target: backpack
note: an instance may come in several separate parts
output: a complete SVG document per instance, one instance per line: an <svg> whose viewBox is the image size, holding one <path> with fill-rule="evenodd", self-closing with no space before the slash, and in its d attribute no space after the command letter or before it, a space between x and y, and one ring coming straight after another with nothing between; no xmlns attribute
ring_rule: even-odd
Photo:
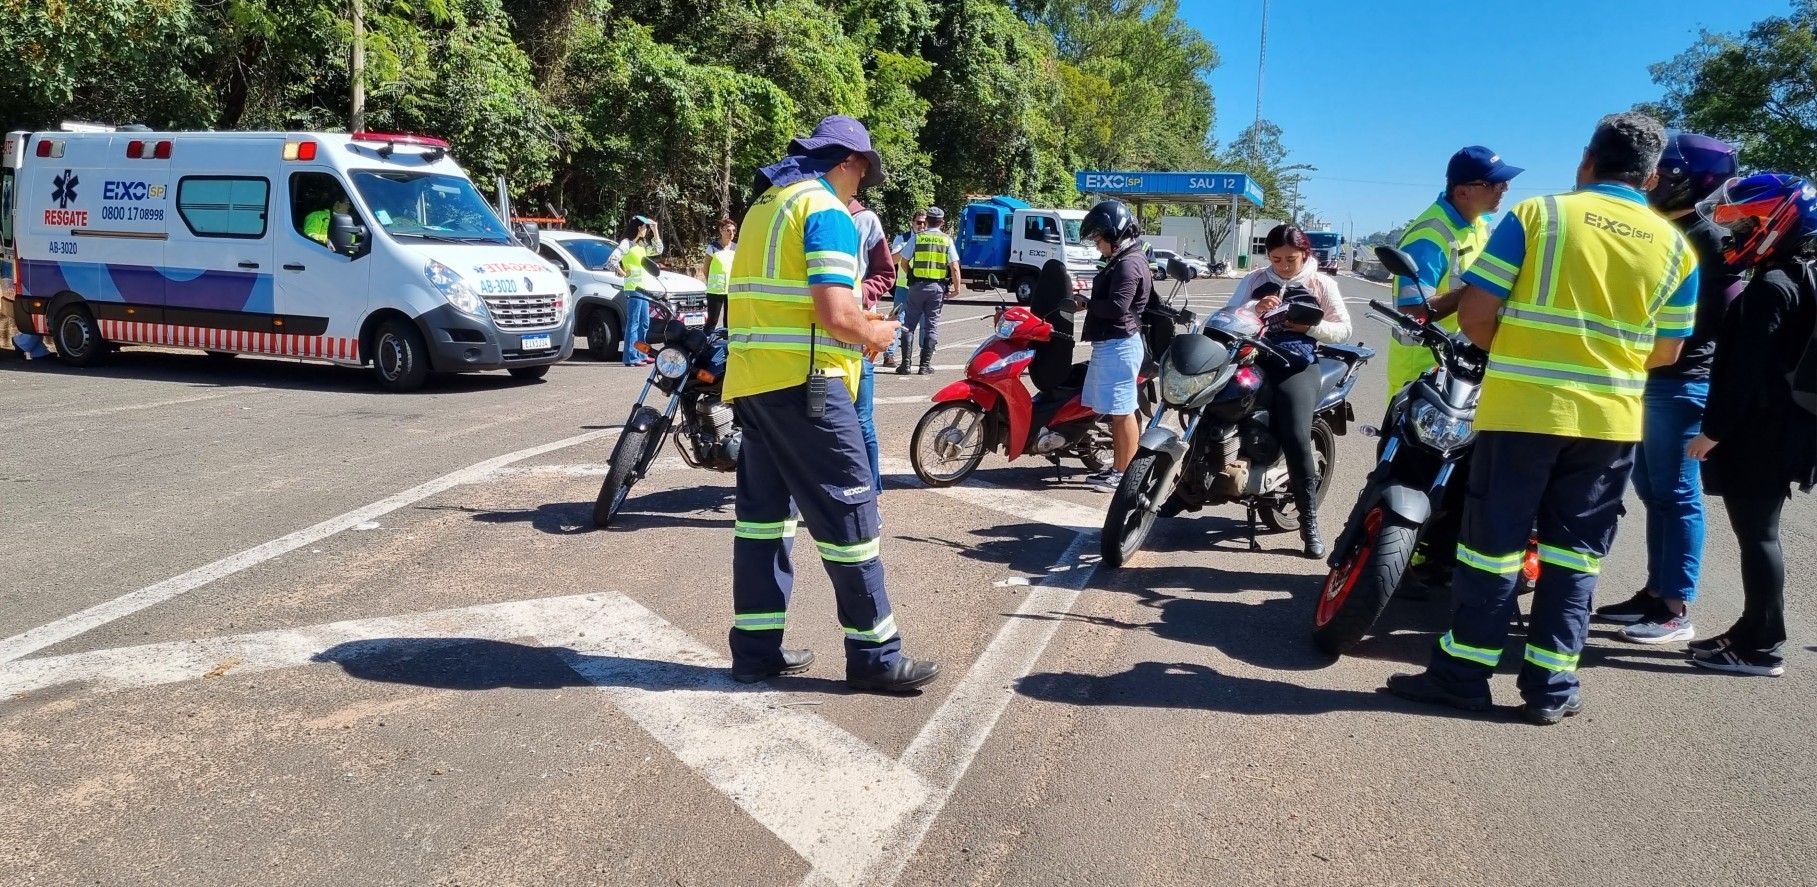
<svg viewBox="0 0 1817 887"><path fill-rule="evenodd" d="M1811 337L1793 370L1786 374L1794 404L1810 414L1817 415L1817 325L1813 326ZM1817 263L1803 262L1805 298L1817 301Z"/></svg>

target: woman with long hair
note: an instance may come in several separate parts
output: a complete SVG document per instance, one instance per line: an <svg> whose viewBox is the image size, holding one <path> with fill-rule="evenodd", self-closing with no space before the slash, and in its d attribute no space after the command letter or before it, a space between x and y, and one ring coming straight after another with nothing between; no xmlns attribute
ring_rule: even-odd
<svg viewBox="0 0 1817 887"><path fill-rule="evenodd" d="M1351 319L1336 281L1316 269L1310 240L1300 227L1286 224L1271 229L1264 242L1269 264L1243 277L1228 307L1238 307L1253 302L1259 316L1279 306L1282 293L1295 285L1309 291L1324 311L1324 320L1311 326L1286 324L1287 331L1304 334L1319 342L1333 344L1345 342L1351 334ZM1320 393L1320 374L1315 363L1300 369L1279 368L1269 373L1269 383L1274 389L1274 408L1270 410L1271 427L1282 447L1290 477L1292 494L1301 518L1300 530L1307 558L1324 558L1325 548L1317 522L1319 480L1311 437L1312 420Z"/></svg>
<svg viewBox="0 0 1817 887"><path fill-rule="evenodd" d="M648 217L637 215L625 224L621 241L609 263L609 268L620 274L626 299L626 320L623 341L623 359L626 366L643 366L654 360L634 347L648 335L650 320L650 302L644 290L645 272L642 267L643 259L662 255L664 248L657 223Z"/></svg>

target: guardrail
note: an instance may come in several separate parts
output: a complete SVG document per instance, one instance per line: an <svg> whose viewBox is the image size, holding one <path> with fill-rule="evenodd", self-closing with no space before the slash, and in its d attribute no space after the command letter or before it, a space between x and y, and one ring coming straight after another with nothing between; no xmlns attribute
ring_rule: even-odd
<svg viewBox="0 0 1817 887"><path fill-rule="evenodd" d="M1392 277L1382 266L1379 261L1372 258L1360 258L1352 261L1352 271L1359 276L1368 279L1384 282L1390 281Z"/></svg>

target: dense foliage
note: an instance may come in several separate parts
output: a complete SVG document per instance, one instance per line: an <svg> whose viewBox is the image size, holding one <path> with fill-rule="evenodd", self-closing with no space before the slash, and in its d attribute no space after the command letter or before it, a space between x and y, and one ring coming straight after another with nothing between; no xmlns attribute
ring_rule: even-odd
<svg viewBox="0 0 1817 887"><path fill-rule="evenodd" d="M1238 142L1231 157L1217 157L1209 140L1215 106L1205 76L1219 61L1214 47L1181 18L1177 0L359 0L364 4L366 127L446 136L476 179L508 175L524 212L554 209L587 226L610 229L632 212L656 216L678 243L700 243L717 217L739 206L754 172L826 113L847 113L866 121L887 163L891 181L867 198L895 225L916 205L960 205L969 194L1011 193L1037 203L1076 203L1071 173L1085 168L1202 169L1226 161L1262 175L1271 199L1279 195L1267 168L1284 157L1277 128ZM19 63L0 66L0 126L38 128L66 119L184 128L337 130L348 127L353 0L0 0L0 54Z"/></svg>
<svg viewBox="0 0 1817 887"><path fill-rule="evenodd" d="M1652 67L1653 79L1667 91L1663 101L1642 107L1673 126L1722 138L1738 146L1746 169L1817 175L1817 0L1794 0L1789 15L1763 19L1738 36L1704 32L1697 43L1671 60Z"/></svg>

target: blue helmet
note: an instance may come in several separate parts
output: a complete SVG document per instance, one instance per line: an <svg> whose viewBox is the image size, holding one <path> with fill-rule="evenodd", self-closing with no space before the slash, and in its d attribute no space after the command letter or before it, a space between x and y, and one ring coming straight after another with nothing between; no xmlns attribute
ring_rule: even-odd
<svg viewBox="0 0 1817 887"><path fill-rule="evenodd" d="M1731 179L1696 206L1699 214L1726 232L1724 257L1731 265L1752 265L1783 251L1795 253L1809 246L1817 236L1817 187L1808 180L1792 175L1764 173L1741 179Z"/></svg>
<svg viewBox="0 0 1817 887"><path fill-rule="evenodd" d="M1692 133L1675 133L1670 138L1657 168L1658 181L1649 194L1649 202L1657 211L1666 212L1691 209L1738 172L1737 152L1734 147L1716 139Z"/></svg>

